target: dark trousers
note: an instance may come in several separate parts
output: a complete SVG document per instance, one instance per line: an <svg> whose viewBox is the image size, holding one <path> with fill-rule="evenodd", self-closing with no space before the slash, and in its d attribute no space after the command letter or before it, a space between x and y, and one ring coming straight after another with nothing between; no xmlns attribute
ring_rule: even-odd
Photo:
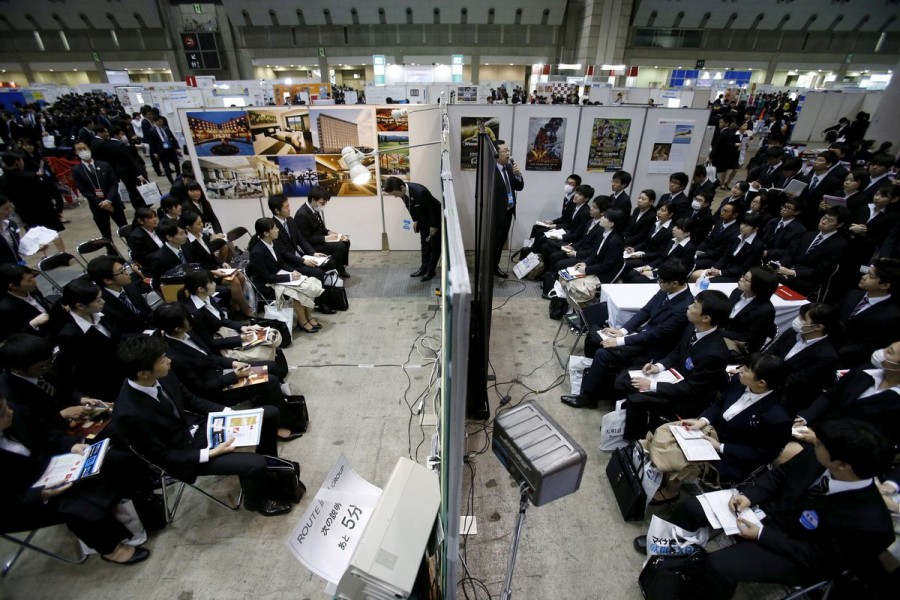
<svg viewBox="0 0 900 600"><path fill-rule="evenodd" d="M421 253L421 270L428 274L435 274L437 266L441 256L441 231L439 226L436 234L430 235L430 225L419 223L419 230Z"/></svg>
<svg viewBox="0 0 900 600"><path fill-rule="evenodd" d="M119 228L127 224L127 219L124 212L124 206L120 199L112 201L113 209L112 213L108 211L91 204L90 207L93 219L102 237L113 240L113 236L110 221L114 221Z"/></svg>
<svg viewBox="0 0 900 600"><path fill-rule="evenodd" d="M276 438L278 423L278 410L272 406L263 406L264 412L260 441L255 453L235 452L214 457L207 462L199 465L196 471L197 475L238 475L245 495L245 507L251 510L260 509L269 496L265 455L277 456ZM201 448L206 446L207 442L205 435L199 435L194 438L194 447Z"/></svg>
<svg viewBox="0 0 900 600"><path fill-rule="evenodd" d="M350 241L345 242L323 242L314 247L316 251L330 256L331 260L334 264L336 269L343 270L349 263Z"/></svg>
<svg viewBox="0 0 900 600"><path fill-rule="evenodd" d="M583 378L582 387L582 394L592 399L618 399L624 396L623 392L614 389L616 375L624 368L635 363L643 354L642 346L622 346L610 349L600 348L593 354L593 362Z"/></svg>
<svg viewBox="0 0 900 600"><path fill-rule="evenodd" d="M686 412L682 404L669 399L660 397L651 392L637 394L631 384L631 380L627 369L620 372L615 379L614 388L627 397L624 407L626 411L626 419L623 437L627 440L635 440L644 438L648 432L654 431L658 426L678 419L682 416L688 418L698 416L693 414L678 414ZM631 370L640 369L642 365L633 365Z"/></svg>
<svg viewBox="0 0 900 600"><path fill-rule="evenodd" d="M492 234L491 263L495 271L499 269L503 249L506 244L513 217L512 211L508 210L504 210L495 216Z"/></svg>
<svg viewBox="0 0 900 600"><path fill-rule="evenodd" d="M159 162L162 167L169 182L173 184L174 180L172 176L174 165L174 172L179 175L181 174L181 169L177 154L173 148L161 149L158 152Z"/></svg>
<svg viewBox="0 0 900 600"><path fill-rule="evenodd" d="M139 208L147 206L146 203L138 191L135 177L125 176L119 179L122 181L128 192L131 205L136 210Z"/></svg>
<svg viewBox="0 0 900 600"><path fill-rule="evenodd" d="M289 409L286 400L280 388L282 380L270 367L268 375L268 381L227 390L223 390L222 395L218 398L219 402L227 406L233 406L244 401L250 401L252 405L258 407L266 405L277 408L277 415L274 419L280 427L284 427L293 430L298 429L299 425ZM275 363L267 363L261 360L261 364L273 365ZM276 368L276 372L281 369Z"/></svg>
<svg viewBox="0 0 900 600"><path fill-rule="evenodd" d="M720 600L732 598L739 582L778 583L788 585L810 584L835 575L806 568L789 557L765 548L757 541L749 541L735 536L737 543L708 555L699 589L696 597L711 600ZM688 531L694 531L700 527L709 525L699 501L693 496L676 509L670 520ZM766 522L765 527L778 527L777 524Z"/></svg>

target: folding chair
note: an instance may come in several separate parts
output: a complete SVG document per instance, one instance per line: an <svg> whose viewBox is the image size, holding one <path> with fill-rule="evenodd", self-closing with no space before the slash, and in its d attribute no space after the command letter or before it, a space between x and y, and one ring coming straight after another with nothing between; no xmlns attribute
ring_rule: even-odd
<svg viewBox="0 0 900 600"><path fill-rule="evenodd" d="M25 529L28 533L25 539L10 535L17 532L6 532L0 533L0 538L8 541L18 546L15 552L7 559L3 563L0 579L5 578L26 548L57 560L71 564L79 564L83 563L87 560L88 556L79 550L79 556L76 558L72 558L61 555L36 545L32 543L32 540L40 529L63 523L61 519L47 523L30 530Z"/></svg>
<svg viewBox="0 0 900 600"><path fill-rule="evenodd" d="M586 332L587 324L587 320L581 306L571 298L565 286L563 286L563 292L571 313L562 318L553 341L553 350L561 367L566 369L569 357L573 354L578 344L582 337ZM559 335L566 324L570 325L568 329L575 337L574 342L568 352L564 357L560 351L560 344L567 334ZM579 322L580 325L571 326Z"/></svg>
<svg viewBox="0 0 900 600"><path fill-rule="evenodd" d="M127 246L127 239L130 234L134 229L135 226L132 224L127 224L122 226L117 229L117 235L122 242Z"/></svg>
<svg viewBox="0 0 900 600"><path fill-rule="evenodd" d="M50 277L49 272L55 269L68 266L74 260L78 262L76 258L71 254L66 252L60 252L44 258L40 260L37 266L38 271L50 284L58 294L62 294L63 288L57 281Z"/></svg>
<svg viewBox="0 0 900 600"><path fill-rule="evenodd" d="M190 487L215 503L229 510L236 511L240 508L244 497L243 489L241 489L236 502L231 504L217 497L194 484L183 480L169 473L162 467L155 464L130 446L131 452L146 464L159 478L159 485L166 514L166 522L170 523L174 518L181 500L185 487ZM177 487L174 498L170 498L169 487Z"/></svg>
<svg viewBox="0 0 900 600"><path fill-rule="evenodd" d="M114 255L124 260L124 258L111 240L102 237L79 243L75 250L86 267L88 260L85 255L94 253L103 250L107 254Z"/></svg>
<svg viewBox="0 0 900 600"><path fill-rule="evenodd" d="M832 282L840 267L839 263L827 278L814 292L809 295L810 299L814 294L816 298L816 302L824 302L828 295Z"/></svg>

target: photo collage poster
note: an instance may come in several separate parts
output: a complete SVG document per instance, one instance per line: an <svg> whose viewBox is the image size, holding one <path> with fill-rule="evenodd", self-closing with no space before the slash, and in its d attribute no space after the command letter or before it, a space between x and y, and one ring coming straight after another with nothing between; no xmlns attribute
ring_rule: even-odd
<svg viewBox="0 0 900 600"><path fill-rule="evenodd" d="M494 143L499 139L500 123L497 117L470 117L462 116L460 123L460 134L461 138L460 155L460 169L466 171L473 171L477 169L478 141L478 135L481 125Z"/></svg>
<svg viewBox="0 0 900 600"><path fill-rule="evenodd" d="M631 123L631 119L615 119L595 118L593 123L586 171L591 172L615 172L623 169Z"/></svg>
<svg viewBox="0 0 900 600"><path fill-rule="evenodd" d="M529 119L528 147L526 157L525 170L534 171L561 171L566 129L566 118L556 117L533 117Z"/></svg>
<svg viewBox="0 0 900 600"><path fill-rule="evenodd" d="M656 135L652 145L648 173L668 174L683 171L689 172L690 146L695 126L695 121L681 121L659 120Z"/></svg>
<svg viewBox="0 0 900 600"><path fill-rule="evenodd" d="M299 106L294 107L267 107L227 110L189 111L186 115L189 133L189 143L197 157L200 170L198 177L203 183L210 198L223 199L265 198L273 194L283 194L289 197L305 197L315 185L323 187L333 196L376 196L378 192L376 157L368 157L361 162L373 173L370 181L362 185L352 184L349 173L341 159L341 150L350 145L367 154L377 148L375 108L371 107L342 109ZM398 150L386 164L399 163L398 169L405 169L407 180L409 171L408 151L401 160L402 150ZM408 124L404 117L402 126L404 134L408 138Z"/></svg>
<svg viewBox="0 0 900 600"><path fill-rule="evenodd" d="M378 108L375 115L379 156L379 170L383 183L389 176L394 176L406 181L410 181L409 148L409 124L408 115L394 117L394 109L388 108Z"/></svg>

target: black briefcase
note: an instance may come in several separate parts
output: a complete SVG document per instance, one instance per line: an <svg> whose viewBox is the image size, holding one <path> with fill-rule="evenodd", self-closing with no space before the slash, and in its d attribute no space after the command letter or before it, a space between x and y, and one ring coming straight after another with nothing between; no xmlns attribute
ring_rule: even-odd
<svg viewBox="0 0 900 600"><path fill-rule="evenodd" d="M345 287L324 287L323 298L326 304L332 309L340 311L346 311L349 307L349 303Z"/></svg>
<svg viewBox="0 0 900 600"><path fill-rule="evenodd" d="M309 424L309 416L307 404L303 395L292 395L286 397L286 402L287 408L296 421L296 431L302 432L306 432Z"/></svg>
<svg viewBox="0 0 900 600"><path fill-rule="evenodd" d="M678 554L656 555L650 557L639 575L639 585L646 600L673 600L686 599L696 595L696 585L702 573L707 556L707 552L698 546L692 554Z"/></svg>
<svg viewBox="0 0 900 600"><path fill-rule="evenodd" d="M617 449L613 452L606 468L606 473L624 520L629 521L643 521L647 499L642 483L643 472L641 468L642 462L635 463L634 457L635 447L639 457L643 459L644 452L640 445L632 443L626 447Z"/></svg>
<svg viewBox="0 0 900 600"><path fill-rule="evenodd" d="M299 466L297 462L266 455L266 473L268 480L268 493L269 499L279 502L299 503L307 488L299 478Z"/></svg>

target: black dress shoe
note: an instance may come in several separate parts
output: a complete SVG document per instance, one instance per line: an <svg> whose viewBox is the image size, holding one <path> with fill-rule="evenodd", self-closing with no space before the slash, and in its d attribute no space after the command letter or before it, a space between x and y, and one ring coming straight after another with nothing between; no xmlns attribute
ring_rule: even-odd
<svg viewBox="0 0 900 600"><path fill-rule="evenodd" d="M254 510L264 516L278 516L290 512L293 508L291 504L278 502L273 500L266 500L262 507L257 509L249 509Z"/></svg>
<svg viewBox="0 0 900 600"><path fill-rule="evenodd" d="M287 442L292 441L303 436L303 432L293 432L286 436L277 436L277 440L281 442Z"/></svg>
<svg viewBox="0 0 900 600"><path fill-rule="evenodd" d="M131 558L122 562L109 559L101 555L102 560L113 564L122 565L133 565L144 561L149 557L150 553L148 549L141 547L137 547L134 552Z"/></svg>
<svg viewBox="0 0 900 600"><path fill-rule="evenodd" d="M647 537L646 535L641 535L634 538L633 542L633 546L636 552L642 555L646 555Z"/></svg>
<svg viewBox="0 0 900 600"><path fill-rule="evenodd" d="M347 269L342 269L338 270L338 275L343 278L349 278L352 276L345 270Z"/></svg>
<svg viewBox="0 0 900 600"><path fill-rule="evenodd" d="M317 310L321 313L330 315L331 314L336 314L337 311L334 309L325 304L320 304L322 305L316 306Z"/></svg>
<svg viewBox="0 0 900 600"><path fill-rule="evenodd" d="M541 297L541 298L546 300L550 300L553 298L546 292L542 292Z"/></svg>
<svg viewBox="0 0 900 600"><path fill-rule="evenodd" d="M593 401L582 395L563 395L561 398L561 402L569 406L576 408L596 408L598 404L598 401Z"/></svg>
<svg viewBox="0 0 900 600"><path fill-rule="evenodd" d="M410 274L410 277L414 278L423 276L426 272L425 268L420 268L414 272Z"/></svg>
<svg viewBox="0 0 900 600"><path fill-rule="evenodd" d="M508 274L500 269L496 268L494 274L495 276L504 279L508 278Z"/></svg>
<svg viewBox="0 0 900 600"><path fill-rule="evenodd" d="M434 273L427 273L421 277L420 281L423 282L427 282L433 279L435 275Z"/></svg>

